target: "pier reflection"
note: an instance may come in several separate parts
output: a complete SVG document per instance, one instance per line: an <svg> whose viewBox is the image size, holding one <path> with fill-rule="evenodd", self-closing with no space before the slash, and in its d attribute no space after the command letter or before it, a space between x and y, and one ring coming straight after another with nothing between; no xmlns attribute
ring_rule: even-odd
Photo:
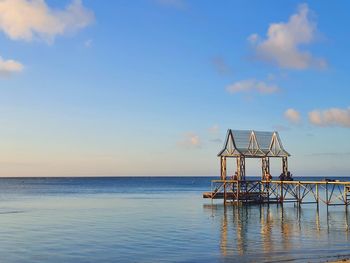
<svg viewBox="0 0 350 263"><path fill-rule="evenodd" d="M227 206L216 204L218 205L204 205L204 209L212 214L212 220L219 225L220 232L218 237L220 241L219 246L223 258L241 257L246 259L250 255L256 259L260 258L267 260L270 258L276 260L276 256L282 257L286 252L297 251L296 253L288 253L288 256L283 256L283 260L293 260L304 248L299 244L306 243L312 254L312 249L316 249L314 242L316 241L325 246L332 238L342 236L343 240L348 240L349 228L349 212L345 209L336 209L332 210L316 208L315 206L308 206L304 207L291 205L290 206L276 205Z"/></svg>

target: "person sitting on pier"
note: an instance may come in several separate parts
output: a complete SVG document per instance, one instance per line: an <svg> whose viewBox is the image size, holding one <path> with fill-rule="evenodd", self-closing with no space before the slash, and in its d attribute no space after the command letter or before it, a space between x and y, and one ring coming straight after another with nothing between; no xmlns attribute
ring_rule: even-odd
<svg viewBox="0 0 350 263"><path fill-rule="evenodd" d="M271 174L267 173L264 175L264 180L267 181L271 181L272 177Z"/></svg>
<svg viewBox="0 0 350 263"><path fill-rule="evenodd" d="M281 173L279 177L280 180L283 181L293 181L293 178L291 173L290 172L289 170L287 173L288 174Z"/></svg>
<svg viewBox="0 0 350 263"><path fill-rule="evenodd" d="M285 174L283 173L281 173L279 177L280 181L284 181L285 179Z"/></svg>
<svg viewBox="0 0 350 263"><path fill-rule="evenodd" d="M285 180L288 181L293 181L292 173L289 171L288 170Z"/></svg>
<svg viewBox="0 0 350 263"><path fill-rule="evenodd" d="M233 180L238 180L238 172L236 171L233 177Z"/></svg>

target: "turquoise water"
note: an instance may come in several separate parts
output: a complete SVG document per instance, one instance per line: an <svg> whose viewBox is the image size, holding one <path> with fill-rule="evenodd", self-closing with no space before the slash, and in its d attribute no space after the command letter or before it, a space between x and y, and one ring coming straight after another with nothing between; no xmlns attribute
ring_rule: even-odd
<svg viewBox="0 0 350 263"><path fill-rule="evenodd" d="M344 207L330 207L327 212L326 207L321 205L319 210L312 204L306 204L299 208L292 204L263 206L255 205L244 207L223 206L220 201L212 204L210 200L202 200L202 192L210 190L210 178L200 177L143 177L141 178L52 178L0 179L0 262L237 262L324 262L340 255L350 257L350 244L348 226L350 218Z"/></svg>

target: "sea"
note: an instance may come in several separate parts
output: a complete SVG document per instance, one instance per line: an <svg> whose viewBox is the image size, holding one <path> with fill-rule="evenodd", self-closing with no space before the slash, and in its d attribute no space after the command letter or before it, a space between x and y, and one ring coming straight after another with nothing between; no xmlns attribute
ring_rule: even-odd
<svg viewBox="0 0 350 263"><path fill-rule="evenodd" d="M319 208L314 204L255 205L243 206L223 205L222 200L213 201L202 198L202 193L210 190L212 177L114 177L60 178L0 178L0 263L45 262L69 263L92 262L326 262L350 256L350 231L349 224L350 216L345 206L328 207L320 204ZM300 179L317 180L321 178L299 178ZM338 178L346 181L350 178Z"/></svg>

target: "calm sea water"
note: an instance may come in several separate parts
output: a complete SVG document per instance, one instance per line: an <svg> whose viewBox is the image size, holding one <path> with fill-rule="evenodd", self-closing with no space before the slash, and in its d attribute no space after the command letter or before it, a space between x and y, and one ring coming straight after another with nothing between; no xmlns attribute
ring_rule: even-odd
<svg viewBox="0 0 350 263"><path fill-rule="evenodd" d="M349 216L344 207L331 207L327 210L322 204L319 210L312 204L306 204L299 208L292 204L263 206L255 205L244 207L223 206L220 201L212 204L210 200L202 200L202 192L210 190L210 177L149 177L129 178L50 178L0 179L0 262L168 262L324 262L340 256L350 256Z"/></svg>

